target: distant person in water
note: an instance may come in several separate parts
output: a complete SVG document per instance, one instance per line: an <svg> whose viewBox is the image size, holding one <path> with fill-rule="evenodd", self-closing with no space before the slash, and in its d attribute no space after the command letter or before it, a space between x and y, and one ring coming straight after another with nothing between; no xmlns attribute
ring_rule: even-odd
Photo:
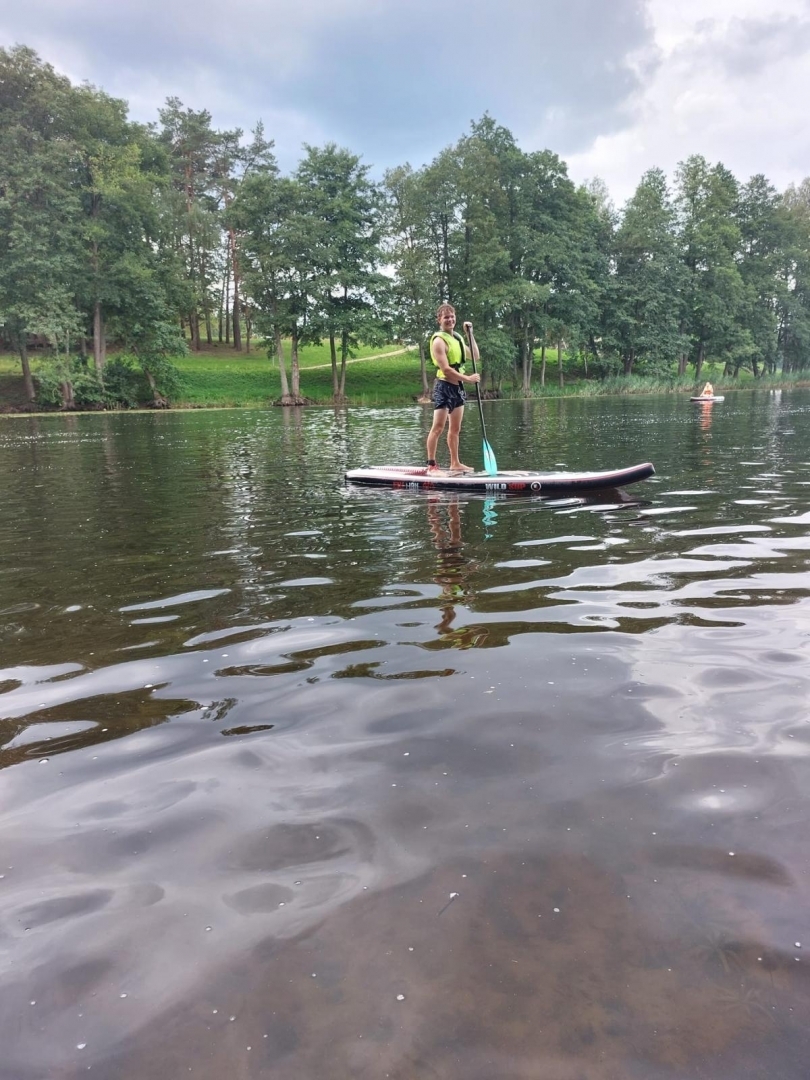
<svg viewBox="0 0 810 1080"><path fill-rule="evenodd" d="M714 392L713 387L711 383L707 381L704 386L700 396L704 396L707 397L714 396Z"/></svg>
<svg viewBox="0 0 810 1080"><path fill-rule="evenodd" d="M440 436L447 425L447 441L450 457L450 470L458 472L474 472L475 470L461 463L459 457L459 440L466 396L462 386L466 383L475 384L481 382L479 373L465 374L465 363L470 354L464 338L455 331L456 317L455 309L449 304L442 304L437 311L438 330L430 338L430 356L437 369L432 396L434 408L433 423L427 439L427 468L436 468L436 454ZM468 333L474 362L480 359L478 348L473 335L472 322L464 322L464 330Z"/></svg>

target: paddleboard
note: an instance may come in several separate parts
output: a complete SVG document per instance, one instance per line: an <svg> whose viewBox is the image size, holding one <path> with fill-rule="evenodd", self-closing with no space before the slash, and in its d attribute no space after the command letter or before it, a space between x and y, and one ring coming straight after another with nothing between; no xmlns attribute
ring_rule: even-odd
<svg viewBox="0 0 810 1080"><path fill-rule="evenodd" d="M725 396L721 395L701 395L699 396L694 396L689 399L693 402L709 403L723 401Z"/></svg>
<svg viewBox="0 0 810 1080"><path fill-rule="evenodd" d="M656 472L650 462L618 470L599 472L573 472L543 473L527 471L499 471L495 476L482 472L460 474L449 471L407 466L386 466L366 467L348 470L345 475L346 481L355 484L413 490L459 490L509 494L544 495L589 491L622 487L648 478Z"/></svg>

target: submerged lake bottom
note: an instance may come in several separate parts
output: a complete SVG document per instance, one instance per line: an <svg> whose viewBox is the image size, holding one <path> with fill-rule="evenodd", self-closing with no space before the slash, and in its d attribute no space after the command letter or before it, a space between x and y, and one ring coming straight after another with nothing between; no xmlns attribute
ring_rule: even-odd
<svg viewBox="0 0 810 1080"><path fill-rule="evenodd" d="M710 407L666 397L485 404L487 433L502 468L606 470L652 460L657 475L627 489L546 498L350 488L341 480L348 467L421 460L430 414L419 408L15 418L0 428L0 1077L21 1080L204 1078L463 1080L744 1080L807 1077L810 952L810 769L810 578L810 391L731 394ZM481 432L470 409L462 433L462 458L479 465Z"/></svg>

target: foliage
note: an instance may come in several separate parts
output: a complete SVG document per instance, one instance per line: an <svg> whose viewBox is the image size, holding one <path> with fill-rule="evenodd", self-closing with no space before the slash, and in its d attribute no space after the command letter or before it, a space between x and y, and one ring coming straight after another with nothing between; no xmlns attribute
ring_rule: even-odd
<svg viewBox="0 0 810 1080"><path fill-rule="evenodd" d="M685 277L674 229L674 215L664 174L661 170L652 170L644 175L634 195L628 203L613 242L614 273L610 282L605 315L605 335L621 361L624 373L629 376L634 369L656 374L669 369L688 344L680 332L681 300Z"/></svg>
<svg viewBox="0 0 810 1080"><path fill-rule="evenodd" d="M89 367L85 359L58 357L40 361L36 371L37 404L45 408L64 407L64 384L69 381L73 392L71 408L88 409L111 408L137 408L154 403L154 394L141 363L137 357L121 353L105 366L103 382L94 368ZM166 363L165 367L157 363L150 369L156 380L159 392L164 395L177 394L183 385L180 374L175 364Z"/></svg>

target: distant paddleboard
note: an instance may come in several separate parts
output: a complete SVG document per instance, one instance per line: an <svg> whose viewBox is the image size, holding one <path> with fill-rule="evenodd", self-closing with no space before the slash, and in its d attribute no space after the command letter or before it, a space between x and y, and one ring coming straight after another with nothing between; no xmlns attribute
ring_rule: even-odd
<svg viewBox="0 0 810 1080"><path fill-rule="evenodd" d="M512 493L526 495L544 495L581 492L622 487L648 478L656 472L650 462L618 470L599 472L573 472L543 473L527 471L500 471L493 476L484 472L468 473L457 473L445 470L406 466L382 466L358 468L346 472L345 479L353 484L415 490L461 490L485 493Z"/></svg>
<svg viewBox="0 0 810 1080"><path fill-rule="evenodd" d="M698 396L694 396L689 399L693 402L708 403L724 401L724 395L700 395Z"/></svg>

